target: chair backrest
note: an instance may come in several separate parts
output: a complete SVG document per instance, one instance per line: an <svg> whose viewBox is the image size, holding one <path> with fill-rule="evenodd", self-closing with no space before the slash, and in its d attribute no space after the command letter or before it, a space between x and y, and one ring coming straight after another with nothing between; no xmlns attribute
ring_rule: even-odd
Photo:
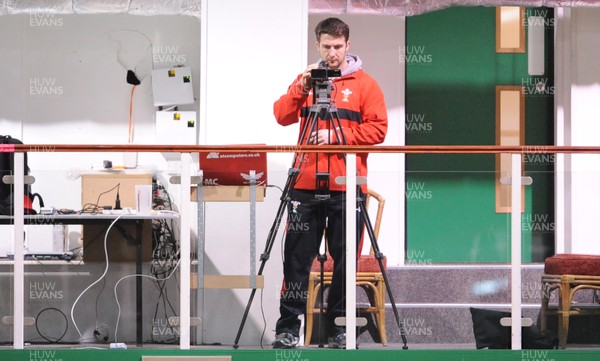
<svg viewBox="0 0 600 361"><path fill-rule="evenodd" d="M376 211L374 223L372 224L374 236L378 241L381 224L383 212L385 204L385 198L373 190L372 189L368 189L365 199L365 207L368 213L371 199L375 199L377 202L377 211ZM366 230L364 228L362 236L359 242L358 252L359 256L362 252L364 241L365 236L368 237ZM369 254L374 255L374 250L371 243L371 245ZM326 232L324 232L323 236L326 237ZM370 216L370 220L373 220Z"/></svg>
<svg viewBox="0 0 600 361"><path fill-rule="evenodd" d="M375 220L373 226L375 237L378 238L382 219L383 212L385 204L385 199L379 194L372 189L368 189L368 192L366 198L366 209L369 210L369 206L372 198L377 201L377 210Z"/></svg>
<svg viewBox="0 0 600 361"><path fill-rule="evenodd" d="M366 210L369 211L369 207L371 199L375 199L377 202L377 209L374 222L372 225L373 227L373 232L377 241L379 237L379 233L381 225L382 217L385 204L385 198L378 193L371 189L368 189L365 202ZM371 244L370 253L372 256L374 252L372 245ZM363 233L363 240L361 240L361 244L360 249L362 249L362 243L364 240L365 235Z"/></svg>

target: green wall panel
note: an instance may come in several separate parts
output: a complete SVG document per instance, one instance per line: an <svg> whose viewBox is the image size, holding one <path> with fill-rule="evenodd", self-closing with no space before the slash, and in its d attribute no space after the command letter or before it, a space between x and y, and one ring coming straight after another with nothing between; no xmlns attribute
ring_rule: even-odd
<svg viewBox="0 0 600 361"><path fill-rule="evenodd" d="M411 243L412 247L408 249L406 264L411 265L422 265L431 263L462 262L510 262L510 214L496 214L494 207L482 207L483 204L494 204L495 198L494 188L488 185L494 182L494 173L472 172L467 174L454 172L445 174L435 173L411 174L407 181L406 200L408 210L407 221L413 228ZM531 255L531 232L523 231L522 236L522 251L524 255ZM526 196L526 208L531 208L531 191ZM528 223L524 223L523 229L527 231ZM527 222L528 216L522 218ZM530 261L530 256L524 259Z"/></svg>
<svg viewBox="0 0 600 361"><path fill-rule="evenodd" d="M526 188L526 208L522 218L523 262L540 262L554 250L553 175L554 157L543 153L544 145L553 144L553 96L552 27L546 27L546 71L543 76L529 77L527 70L527 54L496 54L495 49L495 7L457 7L449 9L407 18L407 44L401 58L406 64L407 79L406 112L406 145L495 145L496 100L495 89L496 85L521 85L525 87L526 116L525 136L528 149L531 153L523 156L526 174L534 179L534 184ZM407 264L440 263L510 262L510 215L495 212L495 155L414 155L406 156ZM552 18L552 11L540 8L526 11Z"/></svg>

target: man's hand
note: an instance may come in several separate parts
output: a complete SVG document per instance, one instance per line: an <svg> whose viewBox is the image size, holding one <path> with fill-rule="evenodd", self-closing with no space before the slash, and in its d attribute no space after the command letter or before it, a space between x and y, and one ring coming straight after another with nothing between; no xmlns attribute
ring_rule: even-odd
<svg viewBox="0 0 600 361"><path fill-rule="evenodd" d="M313 63L315 64L310 64L303 73L301 78L300 81L302 86L305 91L309 91L311 87L311 70L318 68L319 63Z"/></svg>
<svg viewBox="0 0 600 361"><path fill-rule="evenodd" d="M312 132L309 138L309 144L326 145L331 144L335 144L336 142L335 130L331 129L322 129Z"/></svg>

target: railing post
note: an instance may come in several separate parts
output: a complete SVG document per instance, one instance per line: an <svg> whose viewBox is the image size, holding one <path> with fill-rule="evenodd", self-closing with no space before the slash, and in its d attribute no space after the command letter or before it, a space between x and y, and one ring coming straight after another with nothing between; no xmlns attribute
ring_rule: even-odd
<svg viewBox="0 0 600 361"><path fill-rule="evenodd" d="M521 154L512 154L511 161L512 168L511 179L511 281L511 336L512 334L511 347L514 350L521 350L522 346L522 341L521 337L522 333L521 300L521 261L521 223L522 171Z"/></svg>
<svg viewBox="0 0 600 361"><path fill-rule="evenodd" d="M14 182L13 189L14 239L14 256L13 271L14 277L13 298L14 302L13 307L13 345L15 349L24 349L24 255L24 185L25 181L24 176L24 162L25 154L22 152L14 152Z"/></svg>
<svg viewBox="0 0 600 361"><path fill-rule="evenodd" d="M180 318L180 349L190 349L190 303L191 254L190 236L191 216L190 208L191 200L191 167L192 159L190 153L181 153L181 173L180 196L180 217L181 221L180 230Z"/></svg>
<svg viewBox="0 0 600 361"><path fill-rule="evenodd" d="M357 185L356 172L356 153L348 153L346 156L346 349L356 349L356 252L356 246L357 240L356 229L356 211L357 207L356 198L356 189Z"/></svg>

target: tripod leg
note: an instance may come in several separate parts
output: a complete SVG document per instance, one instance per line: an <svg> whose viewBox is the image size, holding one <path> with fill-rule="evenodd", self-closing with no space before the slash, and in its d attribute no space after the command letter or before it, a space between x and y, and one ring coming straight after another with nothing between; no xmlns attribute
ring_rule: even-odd
<svg viewBox="0 0 600 361"><path fill-rule="evenodd" d="M380 251L378 245L372 225L364 201L364 195L359 187L358 192L362 200L359 202L361 211L363 214L363 220L376 258L386 287L386 291L390 300L391 305L400 334L400 336L403 342L403 349L408 349L406 335L402 321L400 319L391 288L383 262L383 255Z"/></svg>

